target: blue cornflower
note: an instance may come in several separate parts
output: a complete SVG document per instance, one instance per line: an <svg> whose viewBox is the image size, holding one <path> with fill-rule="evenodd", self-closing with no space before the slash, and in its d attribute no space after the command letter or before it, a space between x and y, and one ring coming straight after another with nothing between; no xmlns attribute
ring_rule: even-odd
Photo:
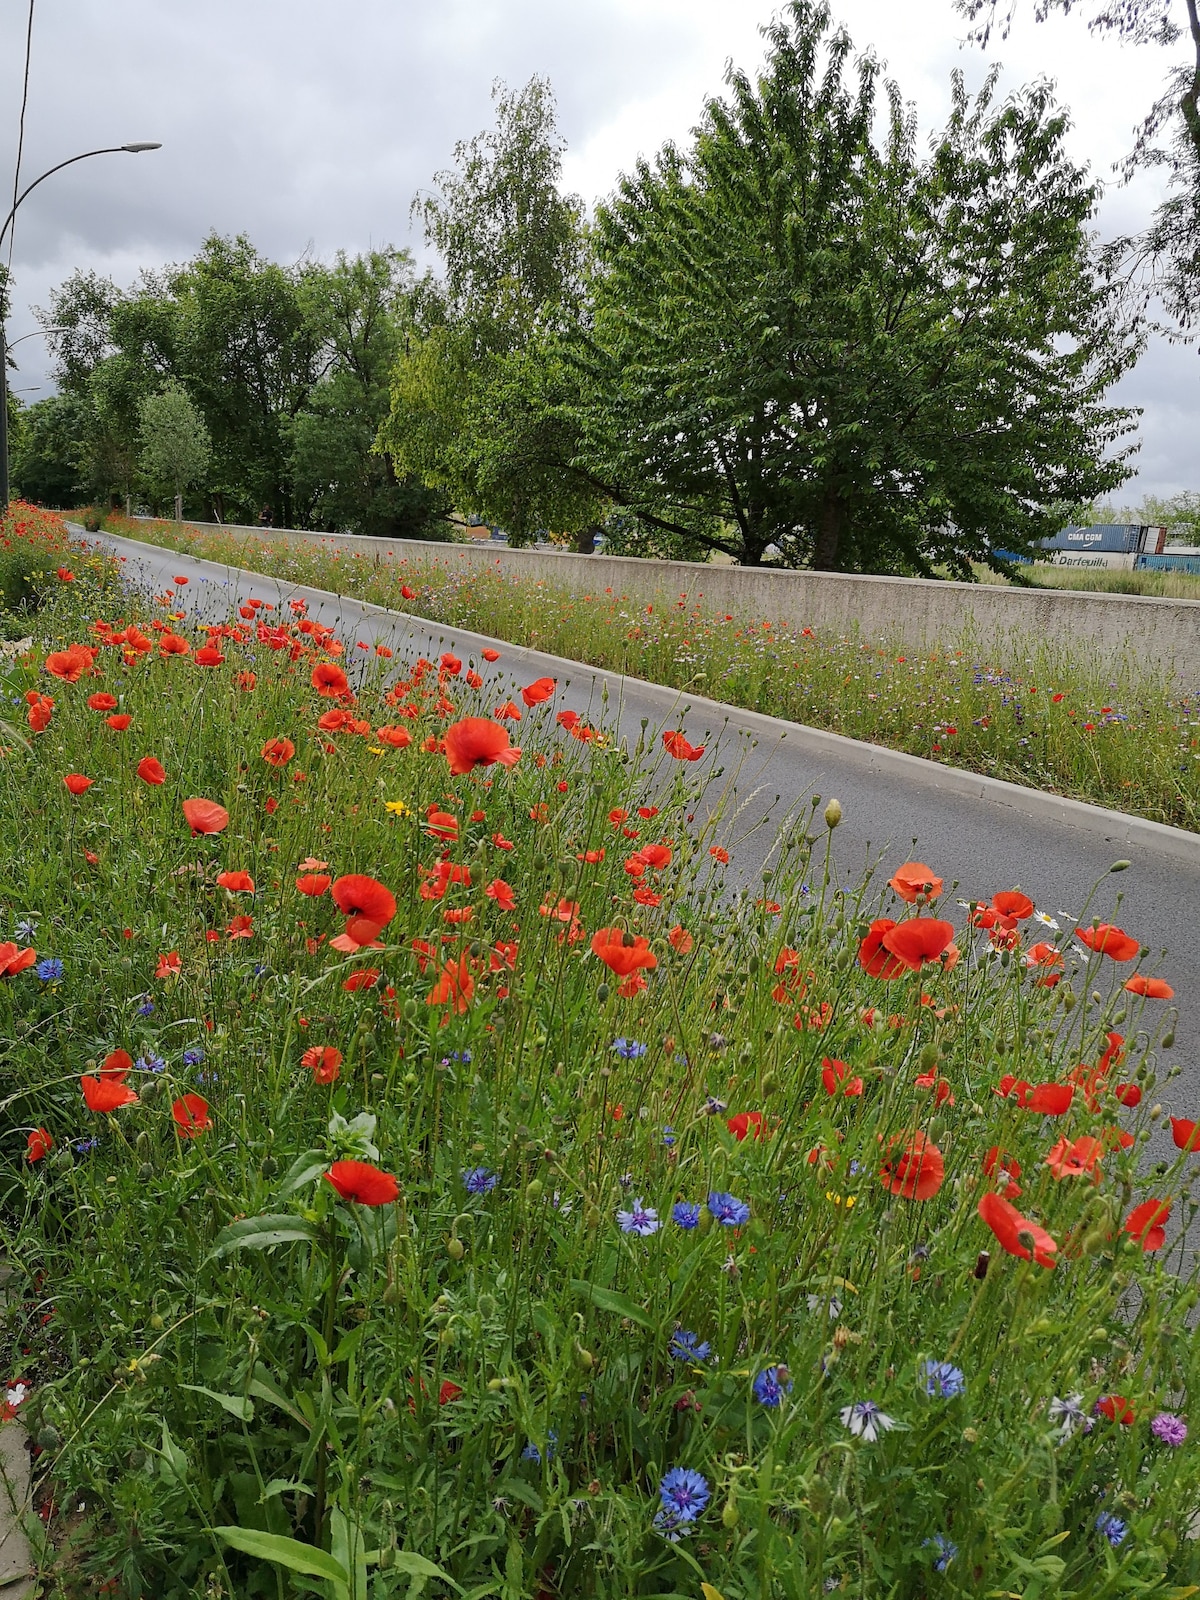
<svg viewBox="0 0 1200 1600"><path fill-rule="evenodd" d="M138 1070L153 1073L160 1073L165 1070L166 1064L165 1059L147 1049L137 1060L135 1065Z"/></svg>
<svg viewBox="0 0 1200 1600"><path fill-rule="evenodd" d="M472 1052L468 1049L460 1051L457 1050L449 1052L448 1056L443 1058L441 1064L446 1067L452 1062L457 1062L465 1064L470 1064L472 1057Z"/></svg>
<svg viewBox="0 0 1200 1600"><path fill-rule="evenodd" d="M188 1067L194 1067L202 1064L205 1059L205 1051L200 1047L192 1047L183 1052L182 1060L184 1065Z"/></svg>
<svg viewBox="0 0 1200 1600"><path fill-rule="evenodd" d="M711 1353L711 1345L706 1341L700 1341L695 1333L679 1328L674 1333L669 1344L669 1353L676 1361L705 1362Z"/></svg>
<svg viewBox="0 0 1200 1600"><path fill-rule="evenodd" d="M705 1114L711 1116L722 1114L728 1109L727 1103L716 1096L707 1095L703 1109Z"/></svg>
<svg viewBox="0 0 1200 1600"><path fill-rule="evenodd" d="M946 1536L941 1534L936 1534L924 1542L926 1546L931 1546L939 1553L934 1563L934 1571L945 1572L949 1565L958 1554L958 1546Z"/></svg>
<svg viewBox="0 0 1200 1600"><path fill-rule="evenodd" d="M44 983L58 982L63 978L64 964L62 960L57 958L43 958L36 963L35 970L36 976Z"/></svg>
<svg viewBox="0 0 1200 1600"><path fill-rule="evenodd" d="M1112 1513L1102 1512L1095 1518L1095 1527L1109 1542L1113 1548L1118 1547L1126 1538L1128 1531L1127 1524Z"/></svg>
<svg viewBox="0 0 1200 1600"><path fill-rule="evenodd" d="M497 1185L499 1181L499 1175L483 1167L474 1167L463 1172L462 1179L467 1192L473 1195L482 1195L490 1193Z"/></svg>
<svg viewBox="0 0 1200 1600"><path fill-rule="evenodd" d="M662 1476L659 1490L663 1511L674 1520L675 1525L692 1522L703 1512L712 1494L705 1477L697 1471L684 1467L674 1467Z"/></svg>
<svg viewBox="0 0 1200 1600"><path fill-rule="evenodd" d="M155 1010L154 1002L147 998L137 1007L137 1011L140 1016L147 1017L153 1014Z"/></svg>
<svg viewBox="0 0 1200 1600"><path fill-rule="evenodd" d="M268 973L270 969L265 963L256 963L254 970L254 977L260 978Z"/></svg>
<svg viewBox="0 0 1200 1600"><path fill-rule="evenodd" d="M953 1398L961 1394L965 1388L965 1374L949 1362L927 1360L921 1364L919 1372L927 1393L931 1397L946 1399Z"/></svg>
<svg viewBox="0 0 1200 1600"><path fill-rule="evenodd" d="M744 1225L750 1219L750 1208L748 1204L736 1198L728 1192L714 1191L708 1195L708 1207L715 1220L727 1226L735 1227Z"/></svg>
<svg viewBox="0 0 1200 1600"><path fill-rule="evenodd" d="M676 1136L673 1127L666 1125L663 1130L662 1141L663 1146L670 1148L676 1143Z"/></svg>
<svg viewBox="0 0 1200 1600"><path fill-rule="evenodd" d="M16 940L28 943L36 936L37 924L33 918L24 918L17 922L14 930Z"/></svg>
<svg viewBox="0 0 1200 1600"><path fill-rule="evenodd" d="M759 1402L765 1406L773 1408L780 1405L784 1394L791 1391L792 1384L785 1367L768 1366L757 1374L752 1385L754 1393Z"/></svg>
<svg viewBox="0 0 1200 1600"><path fill-rule="evenodd" d="M656 1209L645 1205L641 1197L637 1197L629 1210L617 1210L616 1219L622 1232L647 1237L657 1232L661 1225Z"/></svg>
<svg viewBox="0 0 1200 1600"><path fill-rule="evenodd" d="M675 1203L672 1209L672 1220L680 1227L689 1231L698 1227L701 1214L700 1203L680 1202Z"/></svg>
<svg viewBox="0 0 1200 1600"><path fill-rule="evenodd" d="M620 1037L615 1039L611 1047L612 1051L626 1059L636 1059L646 1055L648 1047L646 1044L636 1040Z"/></svg>
<svg viewBox="0 0 1200 1600"><path fill-rule="evenodd" d="M522 1452L522 1459L536 1463L540 1463L543 1458L543 1453L539 1446L531 1440L527 1442ZM548 1431L545 1452L545 1458L547 1462L553 1460L556 1452L557 1434L554 1429Z"/></svg>
<svg viewBox="0 0 1200 1600"><path fill-rule="evenodd" d="M98 1147L99 1141L97 1135L74 1142L73 1149L80 1154L86 1154Z"/></svg>

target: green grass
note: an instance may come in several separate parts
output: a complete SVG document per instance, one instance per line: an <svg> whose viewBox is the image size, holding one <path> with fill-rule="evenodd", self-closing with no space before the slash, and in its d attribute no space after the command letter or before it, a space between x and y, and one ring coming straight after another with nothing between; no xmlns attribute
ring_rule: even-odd
<svg viewBox="0 0 1200 1600"><path fill-rule="evenodd" d="M1119 667L1081 646L1069 651L1032 637L962 638L929 653L774 621L712 614L666 597L652 606L607 591L583 595L487 570L406 559L402 542L390 560L325 547L118 519L112 530L191 553L365 599L716 699L1191 830L1200 830L1200 697L1147 674L1133 656Z"/></svg>
<svg viewBox="0 0 1200 1600"><path fill-rule="evenodd" d="M37 620L36 649L5 669L9 702L52 697L50 720L0 759L0 936L39 959L0 981L0 1247L17 1274L6 1327L16 1419L35 1439L46 1595L184 1598L407 1596L696 1597L704 1582L727 1600L1023 1593L1167 1597L1200 1580L1197 1456L1159 1437L1200 1391L1196 1258L1185 1246L1197 1171L1160 1129L1197 1109L1174 1088L1170 1006L1121 987L1141 961L1090 954L1050 922L1024 915L987 933L958 924L953 953L885 979L870 954L880 912L945 948L940 882L918 901L830 870L831 809L806 799L784 816L764 876L740 884L733 787L748 745L732 739L694 763L671 760L656 729L635 745L558 724L554 698L523 715L518 764L453 775L439 746L450 723L517 692L502 661L478 692L448 666L357 658L353 707L314 690L337 645L276 614L249 621L124 595L99 557L78 562ZM330 896L296 890L304 873L369 874L396 897L376 915L381 948L348 947ZM116 1049L129 1052L136 1100L107 1115L88 1110L80 1087ZM374 1207L340 1200L323 1173L352 1156L395 1181L397 1199ZM596 952L613 927L647 943L646 987L624 982ZM693 1521L655 1525L677 1468L700 1475ZM1020 1166L1020 1216L1001 1239L979 1215ZM1142 1251L1132 1208L1148 1199L1172 1204L1161 1248ZM45 668L48 653L77 642L97 647L95 666L73 683ZM1057 1165L1056 1142L1097 1138L1104 1155L1089 1176ZM192 838L181 809L194 796L227 809L222 831ZM1058 1116L1022 1108L1011 1078L1058 1085ZM871 1439L843 1420L868 1400L896 1424ZM1057 1243L1054 1270L1022 1258L1037 1226ZM304 1057L315 1046L339 1052L337 1080L322 1083ZM206 1129L182 1138L172 1107L188 1092ZM1077 916L1112 915L1107 879ZM262 758L283 737L296 749L281 767ZM250 873L254 891L221 888L227 872ZM163 784L137 775L145 756L162 762Z"/></svg>
<svg viewBox="0 0 1200 1600"><path fill-rule="evenodd" d="M1103 593L1124 594L1156 598L1200 600L1200 575L1147 569L1127 571L1091 568L1070 568L1037 563L1025 569L1033 586ZM1008 582L984 566L975 566L976 577L982 582L1011 586Z"/></svg>

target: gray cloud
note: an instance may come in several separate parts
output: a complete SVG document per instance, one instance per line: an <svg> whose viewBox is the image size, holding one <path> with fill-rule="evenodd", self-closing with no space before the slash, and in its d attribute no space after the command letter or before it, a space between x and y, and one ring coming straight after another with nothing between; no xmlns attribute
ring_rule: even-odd
<svg viewBox="0 0 1200 1600"><path fill-rule="evenodd" d="M129 283L140 269L191 256L208 229L245 233L280 260L387 242L420 246L408 223L411 198L451 156L453 144L489 122L492 79L519 85L535 71L551 77L570 150L566 178L589 202L612 187L620 170L670 137L685 138L705 94L719 90L727 56L751 69L761 51L756 28L777 8L766 0L442 0L190 0L38 0L23 172L26 180L76 150L134 139L161 139L165 148L150 155L99 157L51 179L22 209L14 250L13 338L37 326L28 308L77 267L93 267ZM1080 23L1061 19L1040 29L1028 25L1003 46L1006 85L1049 73L1075 116L1072 150L1103 174L1119 158L1162 76L1163 56L1089 40ZM843 0L839 7L859 48L874 45L929 128L946 112L949 72L959 65L975 87L989 65L979 53L958 48L964 27L947 0ZM1125 494L1197 486L1195 438L1200 437L1200 359L1158 341L1119 388L1122 402L1145 406L1138 480ZM0 28L0 173L9 184L14 156L26 0L1 0ZM1107 232L1136 226L1154 204L1155 185L1147 180L1108 195L1100 225ZM20 348L19 388L48 384L40 339Z"/></svg>

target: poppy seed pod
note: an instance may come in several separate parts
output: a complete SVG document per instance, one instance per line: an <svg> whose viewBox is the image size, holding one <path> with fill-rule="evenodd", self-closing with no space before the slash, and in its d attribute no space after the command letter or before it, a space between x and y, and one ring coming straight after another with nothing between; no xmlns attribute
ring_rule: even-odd
<svg viewBox="0 0 1200 1600"><path fill-rule="evenodd" d="M843 816L842 806L835 797L829 801L824 812L824 819L827 827L831 830L839 825Z"/></svg>

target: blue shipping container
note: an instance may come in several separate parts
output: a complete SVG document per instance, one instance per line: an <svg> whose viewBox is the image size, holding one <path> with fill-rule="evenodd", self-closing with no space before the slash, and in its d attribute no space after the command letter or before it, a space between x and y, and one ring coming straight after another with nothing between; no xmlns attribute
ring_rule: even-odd
<svg viewBox="0 0 1200 1600"><path fill-rule="evenodd" d="M1166 571L1188 573L1200 576L1200 555L1179 555L1162 554L1158 555L1139 555L1136 561L1136 569L1141 570Z"/></svg>
<svg viewBox="0 0 1200 1600"><path fill-rule="evenodd" d="M1069 551L1080 553L1094 552L1099 553L1128 554L1137 553L1141 547L1143 529L1141 525L1123 524L1098 524L1087 527L1070 525L1052 538L1041 542L1042 549Z"/></svg>

